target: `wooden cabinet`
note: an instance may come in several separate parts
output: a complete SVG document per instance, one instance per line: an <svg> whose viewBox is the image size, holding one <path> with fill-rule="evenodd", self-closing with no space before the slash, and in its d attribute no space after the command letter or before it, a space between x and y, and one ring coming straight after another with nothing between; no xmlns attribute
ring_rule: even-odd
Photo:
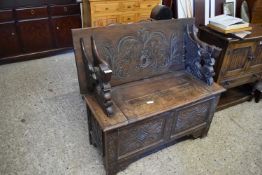
<svg viewBox="0 0 262 175"><path fill-rule="evenodd" d="M47 56L66 50L71 49L73 44L72 41L71 29L76 28L81 28L81 18L80 5L73 0L61 0L57 1L53 0L34 0L24 1L16 0L18 1L10 0L10 2L0 2L0 34L1 39L0 42L0 64L29 59ZM1 8L6 8L2 11Z"/></svg>
<svg viewBox="0 0 262 175"><path fill-rule="evenodd" d="M105 0L84 0L83 3L83 21L84 27L93 26L93 27L98 26L104 26L115 23L126 23L137 22L141 20L149 19L152 8L161 2L158 0L134 0L130 1L116 0L111 1Z"/></svg>
<svg viewBox="0 0 262 175"><path fill-rule="evenodd" d="M21 37L21 43L24 51L27 52L34 52L46 50L53 48L53 45L51 33L49 25L49 20L47 19L41 19L37 20L33 20L23 21L19 21L17 25L18 25L18 29L20 33Z"/></svg>
<svg viewBox="0 0 262 175"><path fill-rule="evenodd" d="M232 38L232 36L222 34L212 30L206 27L200 27L199 33L200 39L210 44L215 45L223 50L220 56L216 61L215 70L215 81L226 88L229 89L227 93L234 94L235 97L224 95L228 97L233 99L225 100L233 105L245 101L249 99L248 97L251 93L250 88L246 88L246 91L241 89L241 93L231 93L235 90L246 84L253 83L261 80L262 76L262 26L257 24L258 25L252 25L253 29L252 34L247 36L245 39L241 40L236 38ZM223 94L221 99L223 101ZM227 107L229 106L222 104ZM237 97L236 99L233 98Z"/></svg>
<svg viewBox="0 0 262 175"><path fill-rule="evenodd" d="M0 37L2 42L0 42L0 59L7 56L15 55L21 53L21 49L18 40L18 36L16 30L15 24L14 22L10 22L8 23L0 24Z"/></svg>
<svg viewBox="0 0 262 175"><path fill-rule="evenodd" d="M72 40L71 29L74 28L79 28L77 27L81 26L81 19L80 15L75 15L77 16L61 17L53 18L52 20L52 24L54 32L56 45L58 47L70 47L72 44Z"/></svg>
<svg viewBox="0 0 262 175"><path fill-rule="evenodd" d="M236 79L244 75L249 68L250 62L253 59L256 45L254 42L244 42L242 43L233 43L229 45L224 56L224 60L222 64L222 67L220 72L218 72L218 77L217 82L222 83L226 81L228 85L227 79Z"/></svg>

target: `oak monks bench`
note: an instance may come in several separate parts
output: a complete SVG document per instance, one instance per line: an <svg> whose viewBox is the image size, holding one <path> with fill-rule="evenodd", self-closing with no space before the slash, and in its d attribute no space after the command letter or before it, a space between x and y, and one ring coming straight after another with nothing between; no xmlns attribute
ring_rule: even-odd
<svg viewBox="0 0 262 175"><path fill-rule="evenodd" d="M154 21L128 24L124 24L93 28L77 29L73 30L73 36L80 91L86 101L87 109L90 143L99 149L103 157L105 167L107 175L113 175L127 167L131 162L160 149L173 144L185 136L202 137L207 135L220 95L224 91L222 87L213 82L213 73L214 58L220 53L219 49L208 45L198 40L194 26L194 19L183 19L173 20Z"/></svg>

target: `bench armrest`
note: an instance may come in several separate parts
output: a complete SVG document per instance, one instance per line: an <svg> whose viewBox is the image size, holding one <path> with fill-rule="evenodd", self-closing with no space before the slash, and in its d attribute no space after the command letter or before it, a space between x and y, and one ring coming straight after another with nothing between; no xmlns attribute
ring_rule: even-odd
<svg viewBox="0 0 262 175"><path fill-rule="evenodd" d="M97 100L99 104L104 111L108 116L112 116L114 111L113 110L113 104L111 98L111 87L110 82L112 74L112 71L106 61L103 60L99 55L96 46L95 41L92 36L91 39L91 43L93 59L93 63L91 63L91 60L88 55L85 48L85 44L83 38L80 39L80 42L82 55L86 69L86 76L88 80L88 86L89 92L94 93Z"/></svg>
<svg viewBox="0 0 262 175"><path fill-rule="evenodd" d="M197 30L195 26L187 26L187 30L184 35L185 43L185 63L186 71L190 73L207 84L212 85L214 81L213 77L215 74L214 69L213 67L215 63L215 59L220 55L221 49L203 42L197 37Z"/></svg>

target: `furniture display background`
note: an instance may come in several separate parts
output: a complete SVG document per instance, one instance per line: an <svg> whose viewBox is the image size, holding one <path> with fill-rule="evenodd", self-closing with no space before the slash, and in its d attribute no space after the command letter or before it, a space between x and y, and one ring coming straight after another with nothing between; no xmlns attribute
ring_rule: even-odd
<svg viewBox="0 0 262 175"><path fill-rule="evenodd" d="M74 1L65 0L57 1L41 1L37 0L25 1L16 1L6 1L0 2L0 39L1 37L0 46L0 64L22 60L26 60L37 57L41 57L56 53L60 51L64 51L72 48L72 41L71 28L81 28L81 18L80 5Z"/></svg>
<svg viewBox="0 0 262 175"><path fill-rule="evenodd" d="M160 0L134 0L130 1L120 0L83 0L83 26L85 27L89 27L104 26L117 23L123 23L123 24L132 22L136 22L149 19L151 11L156 5L160 4Z"/></svg>
<svg viewBox="0 0 262 175"><path fill-rule="evenodd" d="M223 94L219 106L219 110L242 102L250 99L252 89L247 86L245 88L241 85L245 85L249 83L254 83L261 80L262 72L262 28L261 24L253 24L251 34L246 37L242 40L234 38L230 36L219 33L206 27L200 27L199 34L200 39L203 41L216 46L223 50L220 56L216 61L215 72L216 72L215 81L224 87L229 90L225 94L226 99L223 99Z"/></svg>
<svg viewBox="0 0 262 175"><path fill-rule="evenodd" d="M77 29L73 30L73 36L80 91L84 98L87 105L87 111L90 143L94 145L102 154L107 175L112 175L124 169L132 162L155 151L162 149L175 143L184 136L203 137L207 135L220 95L224 91L222 87L213 82L213 73L214 57L219 55L220 49L208 45L200 41L192 28L194 23L193 19L168 20L134 23L127 25L115 25L104 27Z"/></svg>

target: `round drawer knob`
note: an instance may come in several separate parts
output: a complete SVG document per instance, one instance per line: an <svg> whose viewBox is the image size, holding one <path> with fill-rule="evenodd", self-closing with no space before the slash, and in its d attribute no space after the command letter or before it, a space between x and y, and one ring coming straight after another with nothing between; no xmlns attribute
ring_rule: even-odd
<svg viewBox="0 0 262 175"><path fill-rule="evenodd" d="M131 6L127 6L127 8L131 8Z"/></svg>
<svg viewBox="0 0 262 175"><path fill-rule="evenodd" d="M105 8L105 10L110 10L107 8Z"/></svg>
<svg viewBox="0 0 262 175"><path fill-rule="evenodd" d="M56 29L59 30L60 29L57 25Z"/></svg>
<svg viewBox="0 0 262 175"><path fill-rule="evenodd" d="M13 36L15 36L15 33L13 32L10 34Z"/></svg>
<svg viewBox="0 0 262 175"><path fill-rule="evenodd" d="M33 16L35 13L35 12L32 8L31 13Z"/></svg>

